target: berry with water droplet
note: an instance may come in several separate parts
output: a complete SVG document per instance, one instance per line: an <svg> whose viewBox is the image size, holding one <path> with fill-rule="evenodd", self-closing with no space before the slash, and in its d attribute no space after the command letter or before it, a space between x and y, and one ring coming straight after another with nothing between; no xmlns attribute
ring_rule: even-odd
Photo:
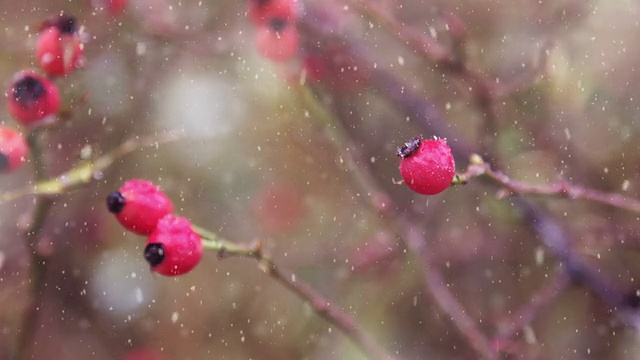
<svg viewBox="0 0 640 360"><path fill-rule="evenodd" d="M400 169L401 174L405 182L409 188L418 193L426 195L434 195L440 193L449 187L455 175L455 164L451 149L447 144L446 139L423 139L421 135L414 138L398 149L397 154L401 158Z"/></svg>
<svg viewBox="0 0 640 360"><path fill-rule="evenodd" d="M133 179L125 182L119 190L108 195L106 200L108 210L115 215L117 220L127 229L139 235L148 235L152 233L155 228L158 221L164 216L173 212L173 205L170 199L155 185L151 181Z"/></svg>
<svg viewBox="0 0 640 360"><path fill-rule="evenodd" d="M148 238L144 251L144 256L153 271L166 276L176 276L184 274L190 271L200 262L203 252L203 247L201 238L192 228L191 224L188 219L170 214L159 220L155 229Z"/></svg>

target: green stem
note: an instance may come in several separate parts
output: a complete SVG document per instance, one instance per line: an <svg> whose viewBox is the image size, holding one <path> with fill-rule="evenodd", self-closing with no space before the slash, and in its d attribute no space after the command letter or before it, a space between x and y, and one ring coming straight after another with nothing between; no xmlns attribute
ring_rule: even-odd
<svg viewBox="0 0 640 360"><path fill-rule="evenodd" d="M220 257L229 256L239 256L259 259L263 257L262 253L260 251L260 244L256 243L248 245L237 244L222 238L213 232L207 230L196 225L192 225L192 229L202 237L202 244L205 249L214 251L218 253Z"/></svg>
<svg viewBox="0 0 640 360"><path fill-rule="evenodd" d="M34 171L36 180L39 181L46 179L46 174L41 144L39 139L40 137L41 130L36 129L31 132L28 136L27 141L30 148L31 158L33 162Z"/></svg>
<svg viewBox="0 0 640 360"><path fill-rule="evenodd" d="M47 257L38 251L38 245L45 221L53 203L53 199L45 196L38 196L31 214L30 223L24 234L25 241L30 255L30 261L29 278L31 286L31 297L30 302L23 315L21 326L18 330L18 337L14 357L21 360L30 358L30 347L33 343L37 330L39 314L44 304L44 292L48 261ZM40 140L40 130L34 130L28 137L36 181L40 181L46 178L46 172Z"/></svg>
<svg viewBox="0 0 640 360"><path fill-rule="evenodd" d="M371 359L380 360L393 360L394 358L386 353L373 338L361 330L353 318L331 302L331 301L315 291L310 285L298 279L294 274L279 268L269 256L264 253L261 240L247 245L237 244L224 239L212 232L192 224L192 229L201 236L204 248L218 252L220 257L229 256L239 256L252 258L256 260L259 268L269 276L274 279L310 306L316 314L339 329L365 352Z"/></svg>

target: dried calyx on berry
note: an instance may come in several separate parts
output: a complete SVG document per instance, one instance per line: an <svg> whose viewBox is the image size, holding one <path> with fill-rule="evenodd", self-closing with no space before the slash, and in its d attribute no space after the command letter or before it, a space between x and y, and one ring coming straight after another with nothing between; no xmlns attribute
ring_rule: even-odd
<svg viewBox="0 0 640 360"><path fill-rule="evenodd" d="M151 243L146 245L144 251L144 257L151 267L155 267L161 264L164 260L165 256L164 245L160 243Z"/></svg>
<svg viewBox="0 0 640 360"><path fill-rule="evenodd" d="M158 221L164 216L173 212L173 204L166 194L150 181L134 179L126 181L120 189L109 194L106 199L107 209L116 215L116 219L127 229L139 235L149 235L155 228Z"/></svg>
<svg viewBox="0 0 640 360"><path fill-rule="evenodd" d="M299 53L300 45L299 33L296 27L284 18L279 17L270 18L267 23L257 28L256 37L256 46L259 53L265 57L275 62L285 62L291 60Z"/></svg>
<svg viewBox="0 0 640 360"><path fill-rule="evenodd" d="M68 15L64 14L60 14L49 18L42 23L40 29L41 31L46 29L52 27L59 29L60 33L65 34L74 34L78 32L77 21L75 17Z"/></svg>
<svg viewBox="0 0 640 360"><path fill-rule="evenodd" d="M406 185L415 192L426 195L434 195L440 193L450 186L455 176L455 164L451 149L447 144L446 139L435 138L426 140L421 136L417 136L410 140L397 150L396 154L401 158L400 171Z"/></svg>
<svg viewBox="0 0 640 360"><path fill-rule="evenodd" d="M288 24L287 20L283 18L278 17L274 17L268 20L269 27L274 31L279 33L283 31L287 28Z"/></svg>
<svg viewBox="0 0 640 360"><path fill-rule="evenodd" d="M422 135L418 135L407 142L402 146L397 149L396 155L402 158L405 158L411 155L419 148L421 143L423 139Z"/></svg>
<svg viewBox="0 0 640 360"><path fill-rule="evenodd" d="M125 203L125 199L123 195L118 191L113 192L107 196L107 207L110 212L116 214L120 213L124 207Z"/></svg>
<svg viewBox="0 0 640 360"><path fill-rule="evenodd" d="M15 74L9 87L5 92L8 110L15 119L26 126L38 125L53 121L60 106L60 94L56 86L51 80L39 75L32 70L24 70Z"/></svg>

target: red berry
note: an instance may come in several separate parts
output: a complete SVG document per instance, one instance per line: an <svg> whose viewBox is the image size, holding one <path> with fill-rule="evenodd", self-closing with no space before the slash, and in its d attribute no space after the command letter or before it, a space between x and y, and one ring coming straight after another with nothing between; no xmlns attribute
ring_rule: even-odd
<svg viewBox="0 0 640 360"><path fill-rule="evenodd" d="M455 162L450 148L447 144L445 139L432 139L424 140L420 135L407 143L397 151L397 155L401 157L400 170L402 177L409 188L418 193L426 195L432 195L440 193L449 187L455 175Z"/></svg>
<svg viewBox="0 0 640 360"><path fill-rule="evenodd" d="M108 195L107 200L107 206L109 211L115 214L118 221L127 229L139 235L148 235L152 233L155 228L158 221L164 216L173 212L173 205L170 199L155 185L149 181L133 179L135 180L128 180L119 190Z"/></svg>
<svg viewBox="0 0 640 360"><path fill-rule="evenodd" d="M249 0L248 15L249 19L257 26L267 26L270 19L279 18L289 23L295 21L297 17L297 12L295 0Z"/></svg>
<svg viewBox="0 0 640 360"><path fill-rule="evenodd" d="M14 171L20 167L26 160L29 148L21 133L9 127L0 126L0 173L6 173Z"/></svg>
<svg viewBox="0 0 640 360"><path fill-rule="evenodd" d="M94 9L98 11L103 11L112 16L117 16L122 14L125 10L128 4L128 0L92 0L92 4Z"/></svg>
<svg viewBox="0 0 640 360"><path fill-rule="evenodd" d="M285 62L292 59L298 53L299 47L299 36L298 31L293 24L281 18L272 18L269 23L258 27L256 35L256 45L259 53L270 60L277 62Z"/></svg>
<svg viewBox="0 0 640 360"><path fill-rule="evenodd" d="M16 120L27 126L37 125L48 122L53 121L60 106L60 94L55 84L50 80L37 74L31 70L25 70L15 74L11 84L5 93L7 100L7 106L10 113Z"/></svg>
<svg viewBox="0 0 640 360"><path fill-rule="evenodd" d="M146 260L150 265L152 270L166 276L175 276L184 274L190 271L198 264L202 257L203 251L202 241L199 235L192 229L191 224L186 218L176 216L169 214L159 220L155 229L148 238L144 252L144 256Z"/></svg>
<svg viewBox="0 0 640 360"><path fill-rule="evenodd" d="M60 15L45 23L43 28L39 34L36 45L36 59L45 72L51 75L58 76L63 76L75 70L83 67L86 61L84 57L84 45L77 28L76 19L70 16L64 15Z"/></svg>

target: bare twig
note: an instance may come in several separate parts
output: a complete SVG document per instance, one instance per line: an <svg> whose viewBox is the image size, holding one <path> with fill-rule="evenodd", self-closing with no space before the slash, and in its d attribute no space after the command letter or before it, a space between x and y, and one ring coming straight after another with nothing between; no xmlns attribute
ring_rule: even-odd
<svg viewBox="0 0 640 360"><path fill-rule="evenodd" d="M530 325L535 318L543 309L548 308L567 287L571 283L571 279L563 268L559 268L549 281L539 289L531 296L531 300L508 316L498 320L497 325L498 339L504 339L512 337L526 326Z"/></svg>
<svg viewBox="0 0 640 360"><path fill-rule="evenodd" d="M433 37L416 31L397 20L388 8L374 1L362 0L345 0L371 19L386 28L389 33L396 36L401 43L405 44L432 64L437 69L448 75L463 93L468 93L481 116L484 118L484 123L479 129L481 136L480 146L484 156L489 156L494 142L493 138L498 130L498 118L495 107L496 101L502 98L506 97L530 84L544 73L550 48L554 45L552 41L548 41L542 44L537 57L522 73L507 82L501 82L498 78L488 75L481 69L468 62L464 49L466 45L466 29L462 20L453 14L444 13L443 18L447 21L448 29L453 40L453 46L446 46L440 43Z"/></svg>
<svg viewBox="0 0 640 360"><path fill-rule="evenodd" d="M298 91L302 103L314 117L325 125L325 130L344 160L345 165L361 190L365 194L370 206L386 220L389 226L404 242L408 249L419 256L428 296L449 318L474 351L481 357L485 359L498 359L498 354L493 349L488 339L480 330L475 322L447 287L438 269L431 266L430 253L426 246L427 243L421 235L416 238L417 230L412 221L397 213L396 207L388 194L379 185L368 166L368 162L361 159L356 149L339 122L323 107L318 102L307 88L301 87Z"/></svg>
<svg viewBox="0 0 640 360"><path fill-rule="evenodd" d="M513 197L511 200L516 209L521 212L525 223L533 229L540 241L550 248L563 264L570 278L579 281L596 294L612 309L629 309L628 297L626 292L588 263L571 248L572 240L566 229L542 208L521 197ZM428 131L458 140L450 143L455 156L466 158L470 155L470 146L451 134L444 126L444 121L430 103L387 71L376 69L370 78L370 86L399 109L407 117L415 120ZM496 356L490 344L475 327L466 327L462 321L456 322L461 316L451 316L456 326L478 354L485 357ZM365 161L347 160L347 167L353 167L352 171L357 181L372 199L382 198L377 189L376 179L372 175ZM424 52L426 57L431 56L437 62L447 62L452 60L441 54L432 43L415 45L424 39L417 38L417 40L408 38L404 42L414 43L414 50ZM495 89L491 87L474 93L477 99L476 104L485 116L491 116L491 112L483 111L483 107L491 108L496 95ZM461 74L472 82L479 81L487 85L492 83L481 72L469 71L467 67L458 68L454 67L443 67L455 77ZM398 215L395 210L387 210L394 207L389 197L385 207L380 207L372 200L373 206L389 217L390 221L398 221ZM392 23L393 27L388 28L392 34L406 35L401 24ZM595 195L589 194L594 200L609 203L612 198L602 194ZM626 322L632 325L638 324L634 317L628 316L626 312L619 312ZM429 295L439 298L438 288L430 287L428 283ZM388 20L388 15L382 11L378 14L384 22ZM484 178L486 184L496 186L496 182L489 178ZM444 312L460 310L455 307L441 308ZM368 64L368 59L361 55L359 60L364 64ZM319 31L312 26L307 26L307 31ZM619 198L613 196L613 203L620 202ZM585 197L584 193L578 192L573 195ZM344 148L354 149L355 147L343 144ZM351 151L342 153L351 156L355 154ZM402 232L403 228L395 227L396 231ZM631 203L630 209L635 209L635 204ZM472 91L479 88L470 86ZM563 192L559 191L556 196Z"/></svg>
<svg viewBox="0 0 640 360"><path fill-rule="evenodd" d="M481 161L475 161L470 164L465 172L461 175L469 179L474 177L483 176L501 187L511 194L522 194L561 197L573 200L583 200L590 201L636 213L640 213L640 200L632 198L616 193L609 193L569 183L568 181L563 181L540 185L528 183L512 179L504 173L492 169L490 165Z"/></svg>
<svg viewBox="0 0 640 360"><path fill-rule="evenodd" d="M202 237L205 248L218 252L220 258L228 256L240 256L254 258L258 263L259 268L309 305L316 314L338 329L358 346L372 359L385 360L394 359L391 355L387 354L378 342L361 329L354 319L326 298L318 293L308 284L300 280L292 273L282 269L266 254L260 240L248 245L239 245L220 238L214 234L198 227L193 227Z"/></svg>
<svg viewBox="0 0 640 360"><path fill-rule="evenodd" d="M83 162L60 175L49 179L41 178L33 185L17 190L5 193L0 195L0 203L14 200L21 197L29 195L48 196L57 196L87 184L97 179L102 177L102 172L112 165L115 161L132 152L137 149L144 147L155 146L180 139L182 136L181 132L168 132L163 134L152 136L131 138L120 145L110 152L99 157L92 161L87 161ZM34 164L42 161L40 160L34 160Z"/></svg>
<svg viewBox="0 0 640 360"><path fill-rule="evenodd" d="M522 215L525 224L531 228L536 234L538 239L553 252L564 265L571 279L580 282L587 288L591 290L599 297L612 309L623 309L617 313L626 324L640 328L640 318L633 309L629 310L627 291L617 286L575 252L571 247L572 239L563 226L542 208L519 196L515 196L510 199L515 207ZM377 76L371 78L373 87L402 112L406 116L416 120L426 130L442 129L444 121L431 110L431 104L415 92L404 86L401 81L387 72L379 70ZM635 201L603 193L599 193L592 199L609 205L614 204L618 207L633 211L638 209ZM472 154L470 145L461 140L449 142L455 157L460 158L469 158ZM486 176L482 176L478 178L491 187L502 186L496 180ZM405 89L401 94L392 91L401 88ZM452 133L446 135L458 139ZM560 196L561 192L554 195Z"/></svg>
<svg viewBox="0 0 640 360"><path fill-rule="evenodd" d="M463 52L459 50L465 44L460 44L456 47L451 49L441 44L435 38L417 32L402 24L393 17L388 10L380 6L373 1L355 0L347 0L374 21L387 29L389 33L397 36L399 40L421 55L428 61L434 64L435 68L440 70L451 77L461 90L469 93L480 114L484 119L484 125L480 128L483 133L481 144L486 148L483 152L487 153L489 145L493 143L491 139L497 131L497 114L493 105L498 93L498 82L486 75L483 71L467 62Z"/></svg>

